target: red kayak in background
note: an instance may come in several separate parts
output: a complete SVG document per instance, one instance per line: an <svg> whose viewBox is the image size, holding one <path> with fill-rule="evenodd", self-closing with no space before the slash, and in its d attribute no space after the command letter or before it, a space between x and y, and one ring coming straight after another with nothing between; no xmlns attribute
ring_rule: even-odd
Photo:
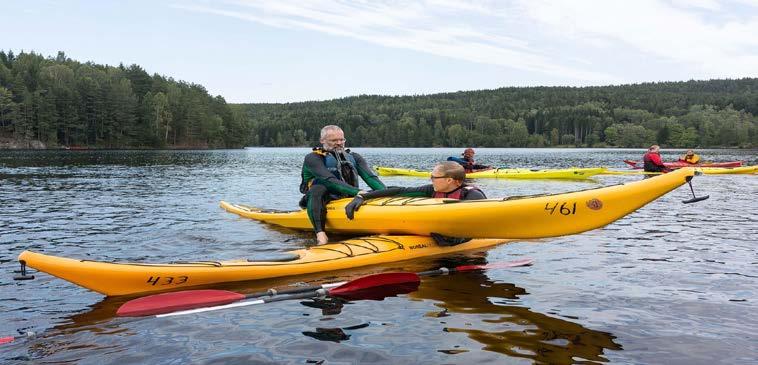
<svg viewBox="0 0 758 365"><path fill-rule="evenodd" d="M742 166L742 161L719 162L703 163L691 164L686 162L680 161L675 162L663 162L666 167L674 169L684 167L716 167L727 168L738 167ZM633 168L638 169L643 169L643 163L640 161L628 160L623 161L628 164Z"/></svg>

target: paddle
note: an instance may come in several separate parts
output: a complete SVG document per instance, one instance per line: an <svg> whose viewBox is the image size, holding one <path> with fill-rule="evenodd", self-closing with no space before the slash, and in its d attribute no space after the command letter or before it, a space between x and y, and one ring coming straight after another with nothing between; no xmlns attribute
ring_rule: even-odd
<svg viewBox="0 0 758 365"><path fill-rule="evenodd" d="M698 197L694 194L694 189L691 182L692 178L692 176L687 176L686 180L691 190L693 198L691 199L686 200L682 201L682 203L687 204L693 203L705 200L709 198L709 195Z"/></svg>
<svg viewBox="0 0 758 365"><path fill-rule="evenodd" d="M417 273L384 273L371 275L346 282L342 282L282 290L278 291L274 289L245 295L240 293L230 291L209 289L174 292L152 295L132 300L125 303L117 310L117 316L143 316L154 315L158 317L170 315L186 314L219 309L258 304L282 300L298 299L326 295L340 296L346 298L352 293L357 293L381 287L396 285L418 284L420 276L443 275L456 272L524 266L532 264L533 260L529 259L523 259L514 261L481 265L465 265L449 269L445 268ZM241 301L264 296L270 297L254 301ZM194 308L202 308L195 311L190 310Z"/></svg>

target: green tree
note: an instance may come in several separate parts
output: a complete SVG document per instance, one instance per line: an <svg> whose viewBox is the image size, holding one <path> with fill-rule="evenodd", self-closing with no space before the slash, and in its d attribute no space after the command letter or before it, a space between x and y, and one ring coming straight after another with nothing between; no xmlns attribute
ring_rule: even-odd
<svg viewBox="0 0 758 365"><path fill-rule="evenodd" d="M4 87L0 87L0 135L4 134L9 135L13 133L14 123L17 117L17 104L12 99L12 95L10 91Z"/></svg>

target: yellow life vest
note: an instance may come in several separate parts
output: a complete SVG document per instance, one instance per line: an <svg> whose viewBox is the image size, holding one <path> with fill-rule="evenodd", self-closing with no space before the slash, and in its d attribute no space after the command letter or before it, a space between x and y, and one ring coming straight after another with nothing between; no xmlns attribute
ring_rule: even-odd
<svg viewBox="0 0 758 365"><path fill-rule="evenodd" d="M700 160L700 156L696 154L691 155L693 156L684 156L683 161L684 161L691 164L695 164L699 162Z"/></svg>

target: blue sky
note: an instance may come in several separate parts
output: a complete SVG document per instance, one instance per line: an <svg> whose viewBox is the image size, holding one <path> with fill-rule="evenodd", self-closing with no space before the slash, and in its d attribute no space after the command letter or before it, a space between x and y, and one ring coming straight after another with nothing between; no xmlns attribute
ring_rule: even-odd
<svg viewBox="0 0 758 365"><path fill-rule="evenodd" d="M583 86L697 79L758 77L758 0L637 0L633 1L529 0L470 1L454 0L406 1L246 0L224 1L180 0L166 1L78 1L4 0L0 12L0 50L32 51L51 56L62 50L72 59L113 65L137 63L150 72L204 85L211 94L224 96L228 102L287 102L330 99L361 94L407 95L516 86Z"/></svg>

